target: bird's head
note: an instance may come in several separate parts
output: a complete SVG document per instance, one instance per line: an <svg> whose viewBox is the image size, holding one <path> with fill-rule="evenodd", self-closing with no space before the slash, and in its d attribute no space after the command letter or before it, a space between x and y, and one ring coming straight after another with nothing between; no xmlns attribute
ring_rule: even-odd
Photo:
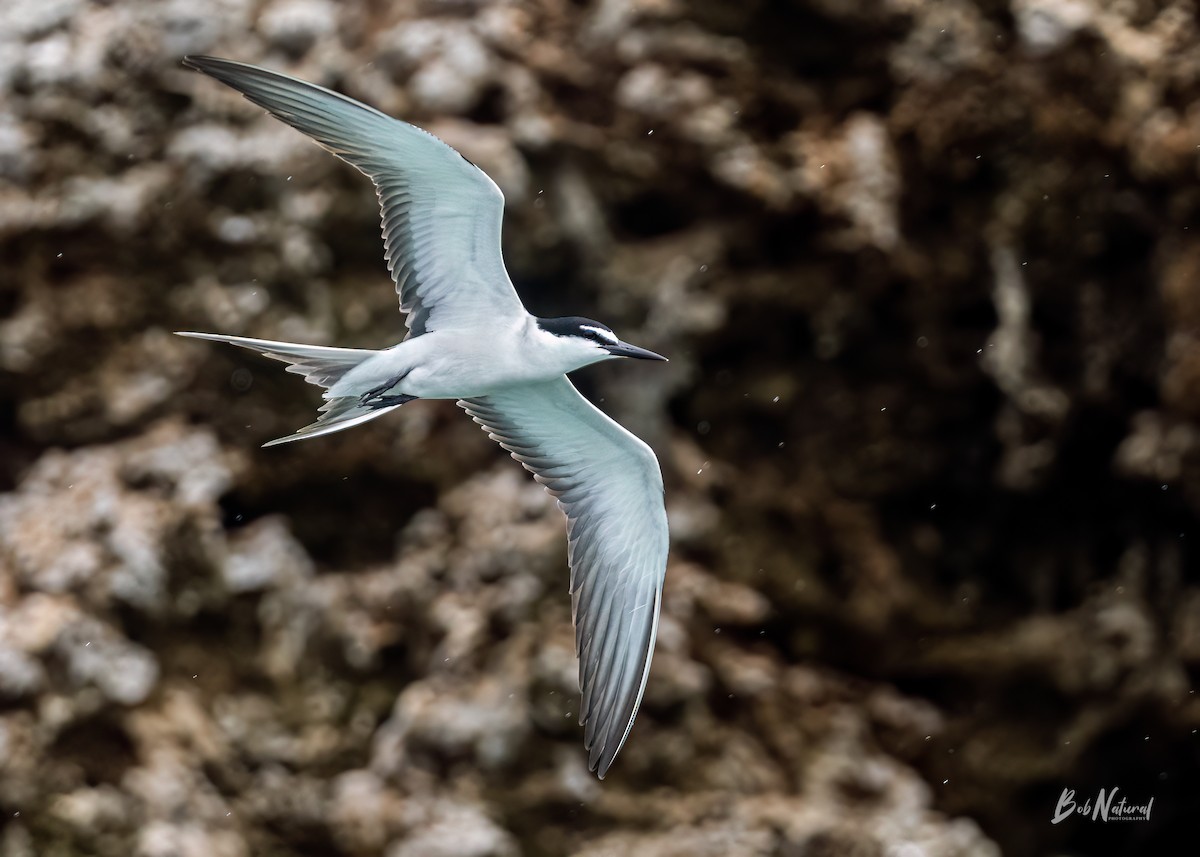
<svg viewBox="0 0 1200 857"><path fill-rule="evenodd" d="M609 359L628 358L667 361L665 357L643 348L622 342L608 326L590 319L578 317L559 318L537 318L537 326L544 335L543 340L551 351L567 365L566 372Z"/></svg>

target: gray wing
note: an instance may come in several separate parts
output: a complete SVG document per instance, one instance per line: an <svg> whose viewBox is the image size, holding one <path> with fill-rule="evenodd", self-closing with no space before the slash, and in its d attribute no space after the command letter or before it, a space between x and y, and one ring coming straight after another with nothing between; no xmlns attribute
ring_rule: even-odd
<svg viewBox="0 0 1200 857"><path fill-rule="evenodd" d="M564 375L556 380L513 387L501 393L458 403L554 495L567 517L568 551L582 703L580 714L590 766L602 779L627 738L639 706L650 668L658 621L668 548L668 533L660 468L650 448L584 399Z"/></svg>
<svg viewBox="0 0 1200 857"><path fill-rule="evenodd" d="M186 57L183 63L225 83L372 178L380 201L386 258L412 336L445 327L485 327L506 316L525 315L525 309L512 286L503 263L500 241L504 198L488 176L435 136L340 94L292 77L245 64L213 57Z"/></svg>

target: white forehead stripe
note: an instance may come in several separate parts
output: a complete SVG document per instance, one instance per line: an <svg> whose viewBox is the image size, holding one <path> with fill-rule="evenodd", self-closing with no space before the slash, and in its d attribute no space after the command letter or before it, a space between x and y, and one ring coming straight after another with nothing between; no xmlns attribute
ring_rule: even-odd
<svg viewBox="0 0 1200 857"><path fill-rule="evenodd" d="M607 342L614 345L619 344L619 339L611 331L590 325L581 325L581 329L593 332Z"/></svg>

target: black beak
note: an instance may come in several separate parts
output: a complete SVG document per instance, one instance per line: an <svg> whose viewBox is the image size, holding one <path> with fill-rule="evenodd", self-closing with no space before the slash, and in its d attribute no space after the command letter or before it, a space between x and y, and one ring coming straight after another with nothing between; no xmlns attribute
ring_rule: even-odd
<svg viewBox="0 0 1200 857"><path fill-rule="evenodd" d="M669 362L667 358L649 350L625 343L619 343L615 345L607 345L603 347L611 354L615 356L658 361Z"/></svg>

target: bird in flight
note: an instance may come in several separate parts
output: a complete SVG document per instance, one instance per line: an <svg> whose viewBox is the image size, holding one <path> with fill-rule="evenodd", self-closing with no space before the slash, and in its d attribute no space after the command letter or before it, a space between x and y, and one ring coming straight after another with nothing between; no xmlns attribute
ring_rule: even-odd
<svg viewBox="0 0 1200 857"><path fill-rule="evenodd" d="M617 357L664 361L665 357L621 341L608 326L582 317L540 318L527 313L510 280L500 252L503 194L484 172L433 135L331 90L252 65L196 55L183 63L224 83L371 178L381 206L385 255L409 330L403 342L383 350L324 347L207 333L183 332L179 335L233 344L289 364L286 369L325 389L317 422L264 446L316 437L360 425L416 399L453 399L556 498L566 517L570 581L582 701L580 713L591 768L603 779L629 735L646 685L656 636L668 548L668 531L661 471L651 448L588 402L565 376L576 369Z"/></svg>

